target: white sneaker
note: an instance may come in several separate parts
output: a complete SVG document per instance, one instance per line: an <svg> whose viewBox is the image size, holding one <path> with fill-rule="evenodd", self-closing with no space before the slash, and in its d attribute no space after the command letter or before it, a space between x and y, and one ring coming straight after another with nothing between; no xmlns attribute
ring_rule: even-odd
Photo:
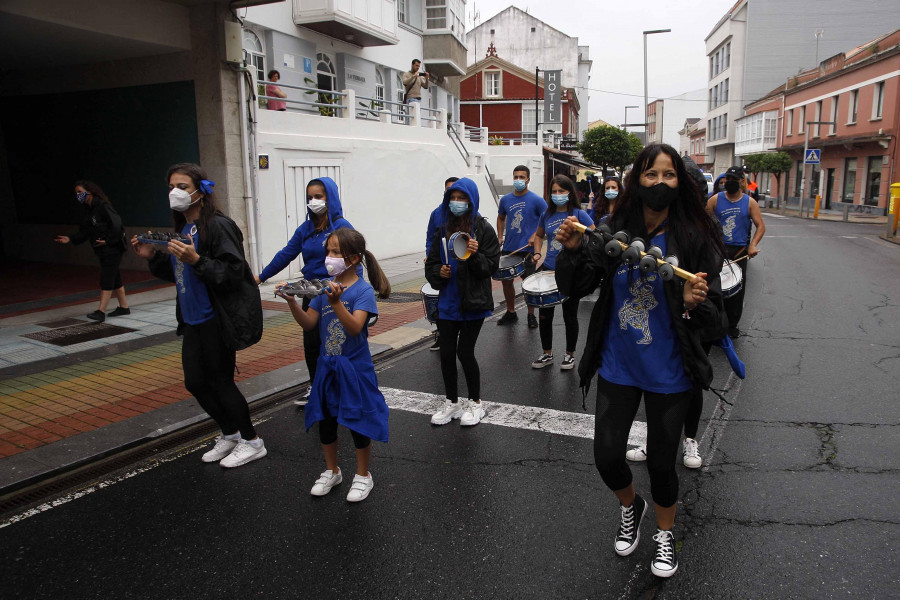
<svg viewBox="0 0 900 600"><path fill-rule="evenodd" d="M310 397L311 388L307 388L303 395L300 396L294 400L294 405L299 406L303 406L307 405Z"/></svg>
<svg viewBox="0 0 900 600"><path fill-rule="evenodd" d="M312 496L323 496L329 493L332 488L342 482L342 474L339 468L336 474L331 470L324 471L316 481L310 492Z"/></svg>
<svg viewBox="0 0 900 600"><path fill-rule="evenodd" d="M539 357L532 362L532 368L537 369L543 368L549 366L553 364L553 358L552 354L542 353Z"/></svg>
<svg viewBox="0 0 900 600"><path fill-rule="evenodd" d="M261 438L258 438L260 442L259 446L255 447L248 441L241 439L234 448L231 453L219 462L220 466L228 468L237 467L266 456L267 452Z"/></svg>
<svg viewBox="0 0 900 600"><path fill-rule="evenodd" d="M204 463L208 463L217 462L229 455L238 443L239 439L227 439L221 434L216 437L216 441L214 447L210 450L203 454L201 458Z"/></svg>
<svg viewBox="0 0 900 600"><path fill-rule="evenodd" d="M633 462L645 462L647 459L646 447L642 446L628 451L626 453L626 460Z"/></svg>
<svg viewBox="0 0 900 600"><path fill-rule="evenodd" d="M685 438L683 446L683 463L685 467L693 469L701 468L702 464L702 460L699 451L698 442L692 438Z"/></svg>
<svg viewBox="0 0 900 600"><path fill-rule="evenodd" d="M461 418L461 426L473 426L478 424L485 415L486 413L482 403L470 400L466 409Z"/></svg>
<svg viewBox="0 0 900 600"><path fill-rule="evenodd" d="M374 486L374 481L370 471L367 476L355 475L349 492L347 496L347 502L359 502L367 498Z"/></svg>
<svg viewBox="0 0 900 600"><path fill-rule="evenodd" d="M651 573L657 577L666 578L670 577L676 573L678 569L678 563L675 548L674 536L671 531L658 529L657 534L652 537L657 542L656 553L651 565Z"/></svg>
<svg viewBox="0 0 900 600"><path fill-rule="evenodd" d="M463 412L461 405L459 402L454 403L447 399L440 410L432 416L431 421L432 425L443 425L448 423L453 419L458 419L462 416Z"/></svg>

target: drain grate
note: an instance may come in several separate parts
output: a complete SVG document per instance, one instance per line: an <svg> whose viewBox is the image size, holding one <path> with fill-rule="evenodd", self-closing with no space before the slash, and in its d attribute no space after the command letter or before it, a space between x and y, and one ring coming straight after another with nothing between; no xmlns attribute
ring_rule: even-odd
<svg viewBox="0 0 900 600"><path fill-rule="evenodd" d="M137 331L134 329L102 323L85 323L79 321L78 325L63 326L52 329L21 335L23 337L58 346L67 346Z"/></svg>

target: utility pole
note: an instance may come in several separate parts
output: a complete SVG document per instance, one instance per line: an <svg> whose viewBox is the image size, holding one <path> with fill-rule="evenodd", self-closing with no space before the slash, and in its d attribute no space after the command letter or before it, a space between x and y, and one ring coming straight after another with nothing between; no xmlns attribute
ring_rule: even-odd
<svg viewBox="0 0 900 600"><path fill-rule="evenodd" d="M809 126L814 124L819 125L823 124L836 126L835 121L806 121L804 147L802 168L803 172L801 177L800 186L799 217L803 217L804 195L807 171L806 159L808 152L808 146Z"/></svg>

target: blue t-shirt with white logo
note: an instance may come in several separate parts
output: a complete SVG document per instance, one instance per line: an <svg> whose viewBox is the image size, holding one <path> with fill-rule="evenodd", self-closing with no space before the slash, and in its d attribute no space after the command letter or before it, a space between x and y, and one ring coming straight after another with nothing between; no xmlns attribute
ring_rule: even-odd
<svg viewBox="0 0 900 600"><path fill-rule="evenodd" d="M731 202L726 196L725 192L720 192L717 197L715 212L722 226L725 245L745 246L750 243L751 221L749 213L749 196L745 194L737 202Z"/></svg>
<svg viewBox="0 0 900 600"><path fill-rule="evenodd" d="M192 325L199 325L215 317L206 285L198 279L192 266L184 263L170 255L174 273L182 319L186 323ZM198 246L199 237L196 224L187 222L180 233L191 237L195 250Z"/></svg>
<svg viewBox="0 0 900 600"><path fill-rule="evenodd" d="M593 226L593 221L589 214L581 209L576 209L572 212L565 211L559 212L555 212L547 216L546 210L542 215L538 226L544 229L544 236L547 241L547 250L543 265L544 269L555 270L555 264L558 256L563 247L561 243L556 240L556 232L564 220L569 216L576 216L579 222L588 227Z"/></svg>
<svg viewBox="0 0 900 600"><path fill-rule="evenodd" d="M498 209L498 215L506 217L503 250L509 252L519 250L524 246L528 245L529 240L536 230L543 214L547 208L547 204L545 200L530 190L521 196L516 196L513 192L502 197ZM524 251L528 251L527 247Z"/></svg>
<svg viewBox="0 0 900 600"><path fill-rule="evenodd" d="M637 265L629 267L620 263L612 279L612 303L602 345L601 362L598 372L601 377L615 384L637 387L650 392L667 394L683 392L692 388L692 384L685 370L681 355L680 344L675 331L661 277L656 272L643 275ZM652 243L666 253L666 234L662 233L653 238Z"/></svg>

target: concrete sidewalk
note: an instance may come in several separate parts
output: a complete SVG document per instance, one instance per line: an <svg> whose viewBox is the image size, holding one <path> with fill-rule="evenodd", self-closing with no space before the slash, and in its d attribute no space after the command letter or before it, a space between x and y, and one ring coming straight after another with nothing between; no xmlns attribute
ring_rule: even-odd
<svg viewBox="0 0 900 600"><path fill-rule="evenodd" d="M131 316L107 319L105 325L124 327L132 331L66 346L50 343L67 331L98 329L83 316L95 307L95 299L82 304L21 314L0 320L0 482L0 495L98 458L178 430L208 418L182 384L181 341L175 335L174 286L129 296ZM284 301L274 296L275 281L259 287L264 309L264 332L261 342L237 354L237 382L250 404L309 381L302 345L302 330L291 316ZM379 261L392 284L392 298L378 302L379 320L370 330L369 342L374 357L430 338L433 328L424 318L420 290L425 281L421 253ZM499 282L494 282L496 303L503 302ZM23 336L36 333L39 340Z"/></svg>

